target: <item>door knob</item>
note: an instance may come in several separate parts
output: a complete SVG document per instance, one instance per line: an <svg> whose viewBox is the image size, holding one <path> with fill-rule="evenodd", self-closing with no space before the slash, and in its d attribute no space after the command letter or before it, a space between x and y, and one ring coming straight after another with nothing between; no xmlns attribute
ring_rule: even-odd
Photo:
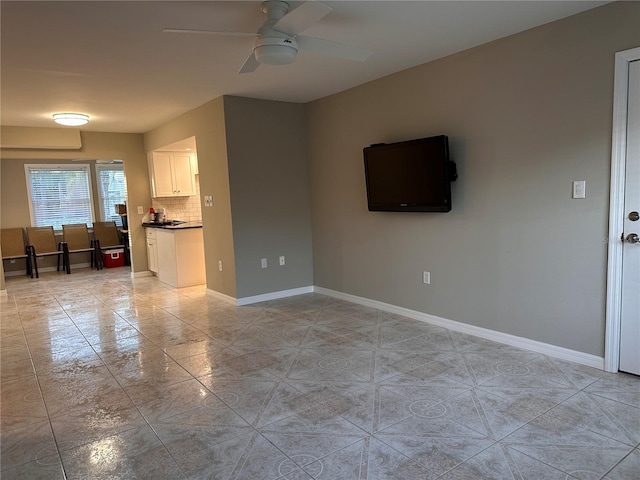
<svg viewBox="0 0 640 480"><path fill-rule="evenodd" d="M625 240L629 243L636 244L640 243L640 237L638 234L634 233L629 233L625 238Z"/></svg>

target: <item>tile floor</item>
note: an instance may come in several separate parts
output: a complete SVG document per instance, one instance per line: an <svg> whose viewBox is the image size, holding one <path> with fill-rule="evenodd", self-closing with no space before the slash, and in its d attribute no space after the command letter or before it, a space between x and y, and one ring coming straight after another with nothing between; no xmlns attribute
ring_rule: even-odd
<svg viewBox="0 0 640 480"><path fill-rule="evenodd" d="M488 341L317 294L312 294L238 308L206 295L203 287L173 289L152 278L132 280L126 268L77 271L69 275L46 272L38 281L16 276L7 280L8 295L1 300L1 479L295 479L358 480L401 479L640 479L640 378L622 374L616 375Z"/></svg>

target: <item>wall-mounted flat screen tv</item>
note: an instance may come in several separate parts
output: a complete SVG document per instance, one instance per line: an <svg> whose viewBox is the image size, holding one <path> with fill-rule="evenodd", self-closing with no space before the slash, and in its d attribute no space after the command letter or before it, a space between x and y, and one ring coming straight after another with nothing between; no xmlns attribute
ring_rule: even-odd
<svg viewBox="0 0 640 480"><path fill-rule="evenodd" d="M375 144L363 149L368 205L369 211L418 212L449 212L452 207L450 182L457 178L456 165L449 159L448 136L441 135L432 137L388 144Z"/></svg>

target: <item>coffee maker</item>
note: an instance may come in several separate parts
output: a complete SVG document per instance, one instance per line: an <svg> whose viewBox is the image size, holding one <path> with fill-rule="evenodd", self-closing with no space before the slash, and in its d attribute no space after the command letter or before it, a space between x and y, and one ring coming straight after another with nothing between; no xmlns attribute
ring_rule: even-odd
<svg viewBox="0 0 640 480"><path fill-rule="evenodd" d="M154 217L153 221L156 223L162 223L166 221L166 213L164 208L156 208L154 211Z"/></svg>

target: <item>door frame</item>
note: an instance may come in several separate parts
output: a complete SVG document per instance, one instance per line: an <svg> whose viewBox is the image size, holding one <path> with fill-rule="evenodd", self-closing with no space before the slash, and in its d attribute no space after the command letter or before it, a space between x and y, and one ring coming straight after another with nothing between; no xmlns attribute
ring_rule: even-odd
<svg viewBox="0 0 640 480"><path fill-rule="evenodd" d="M629 64L633 61L640 60L640 47L615 53L615 72L612 137L611 172L608 247L605 344L605 370L609 372L617 372L619 368L622 293L622 276L623 244L621 240L624 222L624 199L627 140L627 109L629 78Z"/></svg>

